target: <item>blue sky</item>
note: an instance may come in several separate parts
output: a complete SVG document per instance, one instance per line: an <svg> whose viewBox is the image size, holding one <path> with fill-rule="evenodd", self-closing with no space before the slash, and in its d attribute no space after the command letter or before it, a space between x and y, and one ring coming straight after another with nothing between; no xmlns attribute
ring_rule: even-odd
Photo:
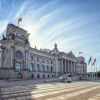
<svg viewBox="0 0 100 100"><path fill-rule="evenodd" d="M57 43L60 51L64 51L66 52L73 51L73 54L74 52L76 56L79 56L79 51L83 52L82 56L83 55L86 59L86 63L87 62L90 56L97 59L97 62L98 70L100 70L100 44L99 46L100 40L100 0L0 0L0 36L3 36L1 35L7 31L5 30L8 23L12 23L16 25L17 25L17 21L20 16L23 20L23 23L19 26L27 30L30 34L30 42L32 47L35 47L35 44L39 50L41 48L46 48L53 49L54 42L55 43ZM88 71L91 71L91 67L89 65L88 67Z"/></svg>

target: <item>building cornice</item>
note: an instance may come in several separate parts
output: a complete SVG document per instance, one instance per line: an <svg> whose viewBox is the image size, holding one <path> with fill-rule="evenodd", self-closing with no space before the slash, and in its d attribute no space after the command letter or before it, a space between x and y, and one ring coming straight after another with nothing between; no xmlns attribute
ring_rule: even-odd
<svg viewBox="0 0 100 100"><path fill-rule="evenodd" d="M54 57L54 55L49 52L44 51L30 47L29 46L29 50L32 50L32 53L34 50L35 53L39 53L39 54L51 57L55 58Z"/></svg>

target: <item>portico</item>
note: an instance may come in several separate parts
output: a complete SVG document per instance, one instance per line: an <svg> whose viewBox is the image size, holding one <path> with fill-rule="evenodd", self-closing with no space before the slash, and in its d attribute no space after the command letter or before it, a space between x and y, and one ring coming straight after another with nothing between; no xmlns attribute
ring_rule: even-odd
<svg viewBox="0 0 100 100"><path fill-rule="evenodd" d="M60 66L61 74L72 75L74 75L76 71L76 61L74 60L63 59L59 59L60 63Z"/></svg>

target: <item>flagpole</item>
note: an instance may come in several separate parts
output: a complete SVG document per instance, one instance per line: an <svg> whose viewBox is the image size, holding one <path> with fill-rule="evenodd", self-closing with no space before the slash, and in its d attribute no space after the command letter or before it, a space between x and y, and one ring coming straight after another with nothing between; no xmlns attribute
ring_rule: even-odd
<svg viewBox="0 0 100 100"><path fill-rule="evenodd" d="M97 62L95 66L96 66L96 81L97 79Z"/></svg>
<svg viewBox="0 0 100 100"><path fill-rule="evenodd" d="M92 73L93 75L92 79L94 80L94 65L92 63L92 69L93 69Z"/></svg>
<svg viewBox="0 0 100 100"><path fill-rule="evenodd" d="M95 58L93 63L94 67L95 73L97 72L97 67L96 58ZM97 76L97 75L96 74L96 76Z"/></svg>
<svg viewBox="0 0 100 100"><path fill-rule="evenodd" d="M95 73L95 81L96 79L96 64L94 65Z"/></svg>
<svg viewBox="0 0 100 100"><path fill-rule="evenodd" d="M92 64L93 69L92 67L93 71L92 74L93 72L93 81L94 79L94 75L95 69L94 68L94 64Z"/></svg>
<svg viewBox="0 0 100 100"><path fill-rule="evenodd" d="M95 65L93 66L94 72L93 71L94 79L95 81Z"/></svg>
<svg viewBox="0 0 100 100"><path fill-rule="evenodd" d="M91 63L91 72L92 70L91 74L91 78L93 81L93 70L92 61Z"/></svg>
<svg viewBox="0 0 100 100"><path fill-rule="evenodd" d="M91 81L92 79L92 57L90 57L88 62L88 66L90 63L90 69L91 69L89 78L90 78Z"/></svg>

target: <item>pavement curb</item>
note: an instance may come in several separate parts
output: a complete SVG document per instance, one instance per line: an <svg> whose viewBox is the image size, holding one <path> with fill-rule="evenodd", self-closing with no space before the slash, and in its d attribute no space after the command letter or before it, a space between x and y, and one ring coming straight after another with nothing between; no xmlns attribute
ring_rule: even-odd
<svg viewBox="0 0 100 100"><path fill-rule="evenodd" d="M1 86L0 89L0 100L2 100L1 93Z"/></svg>

